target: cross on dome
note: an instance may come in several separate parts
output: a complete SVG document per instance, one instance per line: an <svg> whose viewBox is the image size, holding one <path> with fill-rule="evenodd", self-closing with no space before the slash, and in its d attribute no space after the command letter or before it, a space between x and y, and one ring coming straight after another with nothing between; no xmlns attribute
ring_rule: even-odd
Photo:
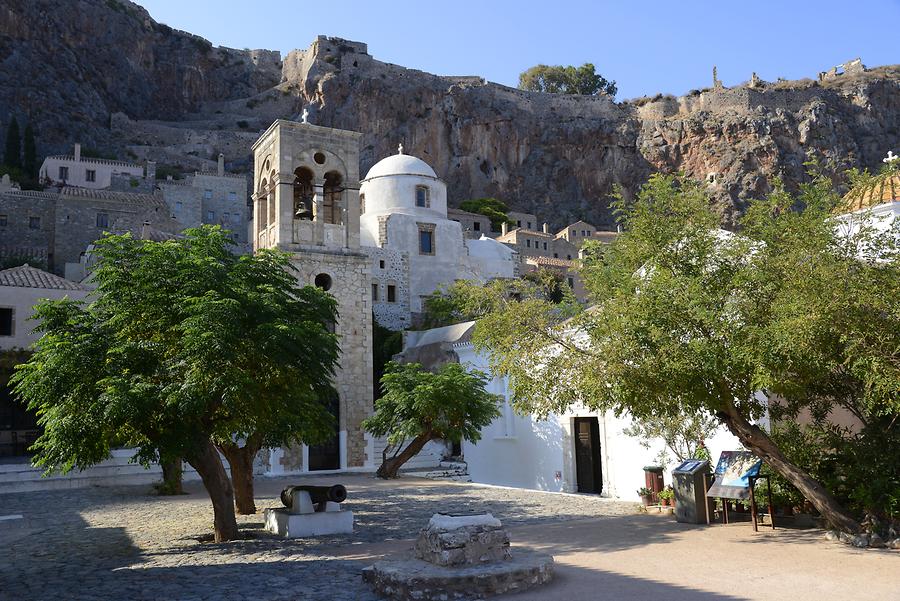
<svg viewBox="0 0 900 601"><path fill-rule="evenodd" d="M398 154L402 155L403 153L404 155L404 148L402 143L401 142L398 146Z"/></svg>
<svg viewBox="0 0 900 601"><path fill-rule="evenodd" d="M900 156L898 156L894 155L892 151L889 150L886 158L883 159L883 163L890 164L900 159Z"/></svg>
<svg viewBox="0 0 900 601"><path fill-rule="evenodd" d="M309 113L308 108L304 108L304 109L301 116L301 122L305 124L309 123L308 122Z"/></svg>

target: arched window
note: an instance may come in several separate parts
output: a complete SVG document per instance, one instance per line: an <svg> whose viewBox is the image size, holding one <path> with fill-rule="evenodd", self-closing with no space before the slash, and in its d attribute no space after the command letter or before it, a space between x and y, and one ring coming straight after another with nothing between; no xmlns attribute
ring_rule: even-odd
<svg viewBox="0 0 900 601"><path fill-rule="evenodd" d="M264 231L268 223L268 205L267 201L268 193L268 183L266 179L263 179L260 185L257 197L258 208L257 213L257 217L259 222L257 225L257 233Z"/></svg>
<svg viewBox="0 0 900 601"><path fill-rule="evenodd" d="M276 220L275 192L276 180L276 174L274 170L272 170L270 180L271 184L268 191L268 224L273 225Z"/></svg>
<svg viewBox="0 0 900 601"><path fill-rule="evenodd" d="M430 207L430 201L429 188L426 186L420 186L415 187L415 198L417 207L422 207L426 208Z"/></svg>
<svg viewBox="0 0 900 601"><path fill-rule="evenodd" d="M294 219L307 220L311 220L313 216L314 191L313 186L313 174L310 169L303 167L299 167L295 172L295 178L293 188L293 203Z"/></svg>
<svg viewBox="0 0 900 601"><path fill-rule="evenodd" d="M325 180L323 188L324 200L323 206L324 214L324 222L330 224L342 224L342 212L343 206L342 199L344 189L342 185L342 176L338 173L333 171L325 174Z"/></svg>

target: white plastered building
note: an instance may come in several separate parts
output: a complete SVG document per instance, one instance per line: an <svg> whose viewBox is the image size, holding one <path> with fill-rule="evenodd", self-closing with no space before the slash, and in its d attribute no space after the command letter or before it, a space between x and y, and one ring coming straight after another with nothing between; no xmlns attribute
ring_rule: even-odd
<svg viewBox="0 0 900 601"><path fill-rule="evenodd" d="M466 239L460 223L448 218L447 186L424 160L403 153L401 146L400 152L376 163L361 182L360 191L361 214L360 223L360 243L372 259L371 291L374 313L381 325L396 330L410 327L414 314L422 312L424 299L440 287L459 279L482 281L515 276L515 251L486 236Z"/></svg>

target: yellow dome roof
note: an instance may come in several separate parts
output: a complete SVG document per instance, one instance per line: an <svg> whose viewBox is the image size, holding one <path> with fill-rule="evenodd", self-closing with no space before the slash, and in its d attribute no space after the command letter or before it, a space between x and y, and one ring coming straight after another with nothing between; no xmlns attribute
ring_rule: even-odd
<svg viewBox="0 0 900 601"><path fill-rule="evenodd" d="M841 213L853 212L900 200L900 170L893 168L881 173L865 181L852 189L843 197L843 201L837 210Z"/></svg>

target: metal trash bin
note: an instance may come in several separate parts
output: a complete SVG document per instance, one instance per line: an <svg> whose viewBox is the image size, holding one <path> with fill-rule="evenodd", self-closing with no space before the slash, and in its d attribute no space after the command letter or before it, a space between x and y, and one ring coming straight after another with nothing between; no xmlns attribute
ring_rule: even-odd
<svg viewBox="0 0 900 601"><path fill-rule="evenodd" d="M688 459L673 470L672 474L675 499L675 515L678 522L684 523L703 524L708 523L708 518L711 502L706 496L707 487L706 480L709 469L709 461L697 459Z"/></svg>

